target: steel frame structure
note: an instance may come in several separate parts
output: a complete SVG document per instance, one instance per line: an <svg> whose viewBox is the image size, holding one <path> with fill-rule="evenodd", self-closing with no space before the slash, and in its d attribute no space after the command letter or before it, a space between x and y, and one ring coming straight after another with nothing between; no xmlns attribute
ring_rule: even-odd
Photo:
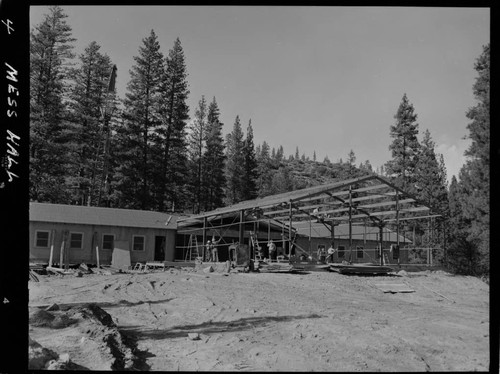
<svg viewBox="0 0 500 374"><path fill-rule="evenodd" d="M380 261L383 262L382 247L383 230L386 225L395 226L399 245L399 233L400 223L409 220L429 219L443 216L411 194L396 186L386 179L377 175L371 175L357 178L302 189L242 202L207 212L178 219L177 224L179 233L194 226L203 229L203 241L206 242L206 232L209 228L210 222L227 217L239 217L238 222L233 223L239 227L239 243L243 243L244 235L245 217L252 216L258 221L273 221L276 226L285 228L288 234L288 240L291 244L295 233L293 222L305 220L317 220L328 228L333 239L336 226L343 223L349 224L349 250L352 250L352 233L351 229L353 224L367 223L380 229Z"/></svg>

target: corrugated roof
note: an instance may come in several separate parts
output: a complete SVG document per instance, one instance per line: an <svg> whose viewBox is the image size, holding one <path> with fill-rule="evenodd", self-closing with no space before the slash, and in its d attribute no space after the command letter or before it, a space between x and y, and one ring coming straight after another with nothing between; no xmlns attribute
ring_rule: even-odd
<svg viewBox="0 0 500 374"><path fill-rule="evenodd" d="M30 221L49 222L113 226L146 228L169 229L176 229L179 216L170 214L151 211L97 207L57 204L37 203L31 202L29 212Z"/></svg>
<svg viewBox="0 0 500 374"><path fill-rule="evenodd" d="M291 225L296 229L298 234L304 236L310 236L316 238L329 238L331 234L329 229L319 222L311 222L311 229L309 225L309 221L302 221L298 222L295 222ZM379 228L368 225L367 226L361 225L352 225L352 235L353 239L362 240L364 237L367 240L378 241ZM349 239L349 227L347 224L335 225L334 234L336 239ZM387 228L384 228L383 235L383 240L386 241L397 242L397 233ZM411 241L400 234L400 243L411 243Z"/></svg>

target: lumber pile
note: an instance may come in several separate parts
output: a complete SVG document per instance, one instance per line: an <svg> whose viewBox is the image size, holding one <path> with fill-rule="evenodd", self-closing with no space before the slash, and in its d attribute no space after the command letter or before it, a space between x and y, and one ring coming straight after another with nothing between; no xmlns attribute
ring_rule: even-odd
<svg viewBox="0 0 500 374"><path fill-rule="evenodd" d="M261 263L259 267L259 272L264 273L290 273L300 271L304 270L302 269L304 268L297 267L291 264L287 263L282 263L279 262L275 263Z"/></svg>

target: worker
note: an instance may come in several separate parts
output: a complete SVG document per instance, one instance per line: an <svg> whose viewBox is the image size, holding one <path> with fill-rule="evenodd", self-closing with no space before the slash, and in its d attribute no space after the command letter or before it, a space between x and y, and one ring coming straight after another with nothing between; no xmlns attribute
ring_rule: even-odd
<svg viewBox="0 0 500 374"><path fill-rule="evenodd" d="M327 252L326 262L333 263L333 256L336 251L333 247L333 242L328 249Z"/></svg>
<svg viewBox="0 0 500 374"><path fill-rule="evenodd" d="M324 263L325 261L326 254L324 246L318 246L318 252L317 257L318 255L318 260L319 262Z"/></svg>
<svg viewBox="0 0 500 374"><path fill-rule="evenodd" d="M205 258L207 262L210 262L212 257L211 254L211 243L209 239L206 244L206 256Z"/></svg>
<svg viewBox="0 0 500 374"><path fill-rule="evenodd" d="M271 238L267 245L269 252L269 257L271 261L274 260L276 260L276 246L272 239Z"/></svg>
<svg viewBox="0 0 500 374"><path fill-rule="evenodd" d="M218 253L217 244L220 242L221 238L218 239L220 240L215 240L215 235L214 237L213 235L211 244L212 256L212 261L217 262L219 261L218 257Z"/></svg>

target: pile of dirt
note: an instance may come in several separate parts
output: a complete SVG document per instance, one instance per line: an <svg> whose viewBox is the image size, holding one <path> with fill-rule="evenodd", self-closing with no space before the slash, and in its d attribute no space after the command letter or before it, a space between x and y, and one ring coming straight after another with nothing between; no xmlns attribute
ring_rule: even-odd
<svg viewBox="0 0 500 374"><path fill-rule="evenodd" d="M63 311L48 311L43 309L41 310L37 310L29 314L29 321L30 325L38 327L48 327L56 329L64 328L76 322L77 321L73 319Z"/></svg>
<svg viewBox="0 0 500 374"><path fill-rule="evenodd" d="M135 347L133 341L122 334L118 329L110 314L95 304L86 304L76 307L70 307L63 311L56 308L50 307L51 311L40 309L31 312L29 320L30 326L54 329L62 329L69 327L76 329L82 341L88 344L90 339L96 345L99 356L98 360L105 363L106 370L126 370L133 369L140 363L134 352ZM52 350L45 348L30 338L30 369L63 369L75 364L70 361L67 353L60 356Z"/></svg>
<svg viewBox="0 0 500 374"><path fill-rule="evenodd" d="M47 364L52 360L57 360L59 356L57 353L49 349L43 347L37 342L29 337L28 354L29 361L28 366L30 370L38 370L46 368Z"/></svg>

